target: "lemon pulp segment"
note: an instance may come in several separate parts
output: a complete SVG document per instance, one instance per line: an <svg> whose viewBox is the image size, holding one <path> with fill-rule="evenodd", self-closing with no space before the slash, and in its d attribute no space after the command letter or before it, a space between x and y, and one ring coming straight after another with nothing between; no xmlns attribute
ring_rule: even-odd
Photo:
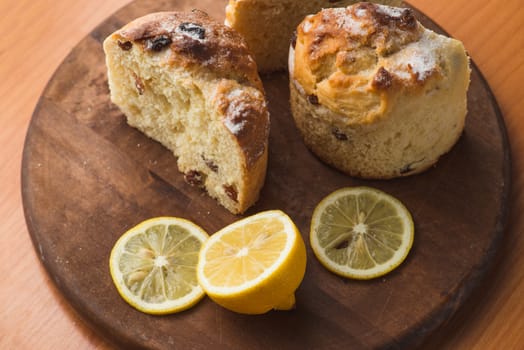
<svg viewBox="0 0 524 350"><path fill-rule="evenodd" d="M128 303L140 310L149 313L166 313L180 311L196 303L204 294L198 283L196 275L196 268L199 250L208 236L202 229L190 222L179 218L155 218L142 223L128 231L118 240L113 249L110 259L110 269L113 280L119 292Z"/></svg>
<svg viewBox="0 0 524 350"><path fill-rule="evenodd" d="M284 229L284 225L278 221L273 221L262 220L255 221L239 227L223 235L220 240L207 251L207 257L208 261L207 268L209 272L207 277L216 287L233 287L242 285L256 278L261 275L275 263L286 246L287 239Z"/></svg>
<svg viewBox="0 0 524 350"><path fill-rule="evenodd" d="M289 217L280 211L273 210L257 214L234 223L216 233L205 243L200 255L198 266L198 278L201 285L208 295L217 303L231 310L242 313L254 314L267 312L272 309L291 309L295 302L294 293L302 280L305 272L306 260L305 246L301 236L296 227Z"/></svg>
<svg viewBox="0 0 524 350"><path fill-rule="evenodd" d="M367 279L383 275L398 266L406 257L412 245L414 233L413 223L410 213L400 201L385 193L375 189L364 187L340 189L323 199L315 210L313 216L310 237L311 244L314 252L324 266L334 272L347 277Z"/></svg>

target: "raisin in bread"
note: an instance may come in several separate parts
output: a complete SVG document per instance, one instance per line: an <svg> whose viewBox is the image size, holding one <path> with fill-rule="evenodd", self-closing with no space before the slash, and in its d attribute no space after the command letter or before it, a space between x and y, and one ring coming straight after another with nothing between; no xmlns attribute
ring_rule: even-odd
<svg viewBox="0 0 524 350"><path fill-rule="evenodd" d="M392 178L419 173L436 163L439 157L450 150L462 134L467 111L467 92L470 76L469 59L461 42L435 33L423 27L415 18L412 10L367 3L360 3L346 8L326 9L308 17L298 26L296 41L292 43L289 55L290 86L292 114L306 144L320 159L350 175L365 178Z"/></svg>
<svg viewBox="0 0 524 350"><path fill-rule="evenodd" d="M111 99L126 115L128 123L174 152L179 170L184 173L187 183L201 187L232 213L242 213L256 201L264 181L267 166L269 118L263 87L257 72L256 64L242 37L232 29L214 21L202 11L194 10L190 12L163 12L150 14L135 20L109 36L104 42Z"/></svg>
<svg viewBox="0 0 524 350"><path fill-rule="evenodd" d="M344 7L359 2L355 0L239 0L230 0L226 8L226 23L244 36L250 49L254 54L260 71L267 72L286 69L289 43L297 26L303 19L307 15L316 13L324 8L337 7ZM395 6L401 5L402 0L372 0L374 2Z"/></svg>

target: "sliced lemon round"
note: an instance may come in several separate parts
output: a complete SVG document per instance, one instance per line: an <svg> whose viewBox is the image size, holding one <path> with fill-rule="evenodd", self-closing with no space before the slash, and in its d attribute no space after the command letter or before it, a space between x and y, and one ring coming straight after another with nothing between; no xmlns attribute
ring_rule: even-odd
<svg viewBox="0 0 524 350"><path fill-rule="evenodd" d="M240 313L249 314L259 314L267 312L273 309L288 310L295 306L295 292L304 277L306 265L306 252L304 242L297 228L291 219L283 211L274 210L264 212L245 218L226 227L211 236L201 249L197 270L198 281L210 298L227 309Z"/></svg>
<svg viewBox="0 0 524 350"><path fill-rule="evenodd" d="M365 187L342 188L325 197L317 206L314 211L311 224L310 241L314 253L319 260L328 270L345 277L359 279L372 279L383 275L393 270L405 260L412 246L414 237L414 225L410 212L400 201L390 195L376 189Z"/></svg>
<svg viewBox="0 0 524 350"><path fill-rule="evenodd" d="M110 257L110 273L117 290L124 300L140 311L151 314L167 314L184 310L196 304L205 294L197 282L196 269L198 255L202 245L209 237L207 233L194 223L180 218L170 217L159 217L147 220L132 228L122 235L113 247Z"/></svg>

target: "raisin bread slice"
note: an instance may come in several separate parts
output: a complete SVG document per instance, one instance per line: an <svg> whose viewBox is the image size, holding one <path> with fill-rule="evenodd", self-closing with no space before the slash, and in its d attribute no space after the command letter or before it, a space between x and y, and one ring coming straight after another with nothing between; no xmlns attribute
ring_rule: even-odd
<svg viewBox="0 0 524 350"><path fill-rule="evenodd" d="M150 14L133 21L109 36L104 42L111 99L126 115L128 124L140 130L172 151L177 158L177 165L189 184L201 187L232 213L239 214L254 204L263 185L267 166L269 118L263 87L257 72L256 64L243 39L237 32L213 20L202 11L195 10L191 12L163 12Z"/></svg>

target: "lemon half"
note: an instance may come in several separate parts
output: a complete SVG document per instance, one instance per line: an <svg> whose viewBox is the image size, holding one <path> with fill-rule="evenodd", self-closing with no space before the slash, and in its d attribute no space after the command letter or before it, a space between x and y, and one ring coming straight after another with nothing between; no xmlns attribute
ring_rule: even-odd
<svg viewBox="0 0 524 350"><path fill-rule="evenodd" d="M382 276L399 266L406 258L412 246L414 238L414 225L410 212L400 201L390 195L376 189L365 187L354 187L337 190L326 197L317 205L314 211L311 224L310 241L314 254L327 269L341 276L358 279L370 279Z"/></svg>
<svg viewBox="0 0 524 350"><path fill-rule="evenodd" d="M117 290L124 300L137 309L143 312L153 314L166 314L184 310L196 304L205 294L197 282L196 269L198 255L202 245L208 238L208 234L198 226L191 222L183 219L172 217L159 217L144 221L131 229L121 236L112 249L110 257L110 273Z"/></svg>
<svg viewBox="0 0 524 350"><path fill-rule="evenodd" d="M210 298L220 305L235 312L247 314L259 314L267 312L273 309L288 310L294 307L295 301L294 293L304 277L306 265L306 252L304 242L297 228L291 219L283 211L274 210L264 212L245 218L226 227L211 236L201 249L197 271L198 279L200 284Z"/></svg>

